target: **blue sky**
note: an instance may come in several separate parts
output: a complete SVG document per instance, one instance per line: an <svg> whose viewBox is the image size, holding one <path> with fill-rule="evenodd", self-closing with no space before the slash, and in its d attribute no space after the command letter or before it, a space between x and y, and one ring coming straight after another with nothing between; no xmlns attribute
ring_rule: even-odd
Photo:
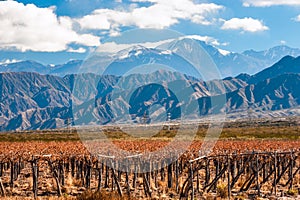
<svg viewBox="0 0 300 200"><path fill-rule="evenodd" d="M43 1L21 0L17 1L0 1L0 63L21 60L35 60L47 64L52 64L64 63L71 59L83 59L96 47L100 45L108 38L114 38L126 30L141 28L171 29L186 35L199 35L213 45L226 50L236 52L241 52L248 49L263 50L282 44L300 48L300 0L294 0L83 0L51 0Z"/></svg>

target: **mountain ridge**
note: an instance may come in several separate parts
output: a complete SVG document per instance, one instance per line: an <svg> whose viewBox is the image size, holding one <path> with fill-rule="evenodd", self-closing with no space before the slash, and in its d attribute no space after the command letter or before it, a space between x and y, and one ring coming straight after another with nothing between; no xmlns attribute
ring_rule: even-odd
<svg viewBox="0 0 300 200"><path fill-rule="evenodd" d="M276 77L267 79L253 84L249 84L240 79L234 78L227 78L223 80L224 88L220 85L220 81L216 80L207 82L200 81L195 79L190 80L184 75L179 73L158 71L150 75L131 75L127 77L120 77L108 75L102 76L92 74L68 75L64 77L60 77L51 75L41 75L37 73L15 72L4 73L0 74L0 131L18 130L60 128L65 127L68 119L73 118L76 126L82 123L93 124L97 123L104 124L110 123L116 119L113 113L123 112L131 107L131 112L135 112L140 119L143 111L139 109L140 102L151 100L139 95L142 91L136 94L132 102L136 102L132 105L127 105L126 96L130 95L126 91L117 102L117 107L110 107L111 97L113 91L116 86L121 86L129 90L137 85L146 85L156 79L162 79L168 77L169 81L161 85L167 84L169 89L176 86L178 96L188 96L188 104L181 109L189 108L192 104L193 98L196 98L199 106L199 113L194 113L193 108L190 114L203 116L225 112L229 114L246 111L250 108L255 112L270 111L293 108L300 105L300 93L298 89L300 85L300 74L283 74ZM226 95L225 104L213 108L210 102L212 98L218 98L218 95ZM185 94L188 88L192 88L194 93L190 96ZM167 95L164 88L160 88L160 95ZM148 93L156 94L156 90L150 89ZM87 80L91 84L87 88L85 84ZM176 104L176 101L172 101L173 109ZM141 109L148 110L147 106ZM165 102L157 102L163 105ZM156 113L160 118L162 115Z"/></svg>
<svg viewBox="0 0 300 200"><path fill-rule="evenodd" d="M141 46L130 47L117 53L101 55L97 54L85 61L79 60L73 60L66 63L53 66L49 65L45 65L32 61L24 61L8 64L4 64L0 65L0 72L18 72L22 71L31 72L37 72L41 74L50 74L60 76L64 76L68 74L94 72L102 74L104 72L105 68L114 65L118 69L109 70L115 75L120 69L119 62L125 68L136 63L148 64L152 62L159 63L158 61L163 60L173 59L173 62L167 62L162 64L175 65L179 62L177 56L182 56L193 64L199 63L199 55L202 55L201 51L207 52L207 54L211 57L221 74L221 77L236 76L242 73L255 74L279 61L282 58L288 55L295 57L300 56L300 49L288 47L289 46L276 46L264 51L260 51L248 50L241 53L228 52L224 53L225 50L219 48L208 44L206 42L189 38L181 38L162 44L155 48L148 48ZM137 55L147 54L148 51L149 59L139 62L140 56ZM185 62L179 61L184 65L189 65ZM172 51L167 53L163 51Z"/></svg>
<svg viewBox="0 0 300 200"><path fill-rule="evenodd" d="M12 72L0 73L0 131L59 128L65 127L69 119L73 119L73 124L78 125L82 124L90 125L114 123L115 121L122 120L121 116L128 112L136 124L147 114L155 116L159 119L165 118L159 109L153 113L149 113L150 105L160 105L172 114L171 119L180 118L181 113L187 111L188 117L195 118L214 114L227 113L233 117L234 113L248 112L249 108L258 115L263 112L268 112L295 108L300 106L300 57L286 56L270 67L254 75L242 74L235 77L228 77L221 80L214 80L204 81L179 72L160 70L147 74L130 74L126 76L108 75L99 75L91 73L72 74L62 77L48 74L44 75L34 72ZM212 105L212 98L221 99L224 97L224 104ZM183 97L185 103L183 104L175 97ZM181 111L176 108L180 103ZM281 112L281 114L289 115L287 113ZM73 64L79 64L75 60Z"/></svg>

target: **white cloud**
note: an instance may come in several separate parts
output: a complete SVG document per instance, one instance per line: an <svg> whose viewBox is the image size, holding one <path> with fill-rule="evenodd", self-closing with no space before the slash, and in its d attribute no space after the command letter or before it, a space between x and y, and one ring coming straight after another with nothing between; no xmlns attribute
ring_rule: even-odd
<svg viewBox="0 0 300 200"><path fill-rule="evenodd" d="M243 0L243 6L248 7L252 6L257 7L264 7L277 6L281 5L292 6L300 6L300 1L298 0Z"/></svg>
<svg viewBox="0 0 300 200"><path fill-rule="evenodd" d="M209 25L214 24L212 23L216 20L214 19L208 20L204 18L206 17L199 15L194 15L192 19L191 20L193 23L198 24L205 25Z"/></svg>
<svg viewBox="0 0 300 200"><path fill-rule="evenodd" d="M281 40L280 43L282 45L286 45L288 43L284 40Z"/></svg>
<svg viewBox="0 0 300 200"><path fill-rule="evenodd" d="M237 18L233 18L227 21L224 21L224 23L221 28L221 29L226 30L240 30L243 32L259 32L269 30L269 28L263 24L263 22L259 20L251 18L242 18L244 19Z"/></svg>
<svg viewBox="0 0 300 200"><path fill-rule="evenodd" d="M85 53L87 50L85 48L81 47L77 49L71 48L71 47L66 51L74 53Z"/></svg>
<svg viewBox="0 0 300 200"><path fill-rule="evenodd" d="M83 29L102 30L108 30L120 27L129 26L135 26L139 28L155 28L160 29L169 27L175 24L179 23L180 20L190 20L194 23L205 25L209 25L214 20L214 16L224 7L211 3L201 3L199 4L195 3L191 0L171 0L173 1L165 0L135 0L132 2L148 2L153 3L147 7L138 7L134 6L129 8L131 9L126 11L124 10L100 9L96 10L91 14L77 20Z"/></svg>
<svg viewBox="0 0 300 200"><path fill-rule="evenodd" d="M25 5L14 1L0 1L0 22L1 26L0 33L0 49L16 49L22 51L30 50L35 51L54 52L67 50L69 44L74 43L86 46L96 46L100 44L99 39L101 38L88 34L79 34L72 29L73 21L68 17L57 17L54 11L55 7L43 8L39 8L32 4Z"/></svg>
<svg viewBox="0 0 300 200"><path fill-rule="evenodd" d="M292 20L294 20L298 22L300 22L300 15L299 15Z"/></svg>

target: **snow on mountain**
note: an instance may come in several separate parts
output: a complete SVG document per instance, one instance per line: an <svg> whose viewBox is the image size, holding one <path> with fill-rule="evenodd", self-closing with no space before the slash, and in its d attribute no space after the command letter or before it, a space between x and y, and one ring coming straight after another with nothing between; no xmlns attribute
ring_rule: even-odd
<svg viewBox="0 0 300 200"><path fill-rule="evenodd" d="M227 55L231 54L231 52L226 50L220 49L218 49L219 53L223 55L223 56L227 56Z"/></svg>
<svg viewBox="0 0 300 200"><path fill-rule="evenodd" d="M213 38L191 35L193 36L184 36L171 42L168 42L159 46L158 48L169 49L176 53L183 55L187 58L192 57L191 53L192 54L197 55L195 54L201 55L200 51L206 51L210 56L214 62L217 66L220 72L223 77L230 76L235 76L242 73L254 74L272 65L278 61L285 56L290 55L295 57L300 56L300 49L295 48L291 48L287 46L277 46L264 51L256 51L252 50L246 51L242 53L236 53L225 50L218 46L223 45ZM197 59L194 55L193 62Z"/></svg>
<svg viewBox="0 0 300 200"><path fill-rule="evenodd" d="M243 54L248 56L253 57L260 59L268 58L271 61L276 62L280 60L283 57L287 55L289 55L295 57L299 56L300 54L300 49L294 48L289 47L284 45L280 45L282 46L278 46L268 49L269 50L259 51L249 50L242 53Z"/></svg>
<svg viewBox="0 0 300 200"><path fill-rule="evenodd" d="M6 65L14 63L21 62L21 60L11 59L7 59L0 61L0 65Z"/></svg>
<svg viewBox="0 0 300 200"><path fill-rule="evenodd" d="M171 68L180 72L184 74L190 75L194 75L199 74L190 63L181 56L178 55L172 51L167 49L153 48L148 48L141 46L134 46L134 47L123 50L114 55L114 60L105 68L104 74L113 75L117 75L119 76L124 74L137 68L142 67L148 66L148 69L145 70L145 73L149 73L155 71L159 66L163 66Z"/></svg>
<svg viewBox="0 0 300 200"><path fill-rule="evenodd" d="M35 72L43 74L51 74L61 76L73 73L95 73L102 74L106 68L114 66L118 68L112 70L116 72L134 64L149 64L153 63L176 66L183 71L190 67L187 63L199 66L203 66L203 70L210 70L211 66L215 65L220 73L222 77L235 76L242 73L254 74L272 65L285 56L289 55L295 57L300 56L300 49L286 46L278 46L262 51L249 50L242 53L229 52L222 43L215 39L207 36L189 35L191 36L184 36L171 40L170 39L163 42L158 42L159 46L153 48L146 47L142 45L133 45L133 46L114 53L96 53L86 61L76 61L54 66L45 66L34 61L10 62L0 63L0 72L18 72L22 71L29 72ZM204 62L204 55L209 55L212 62ZM181 64L180 68L177 63Z"/></svg>

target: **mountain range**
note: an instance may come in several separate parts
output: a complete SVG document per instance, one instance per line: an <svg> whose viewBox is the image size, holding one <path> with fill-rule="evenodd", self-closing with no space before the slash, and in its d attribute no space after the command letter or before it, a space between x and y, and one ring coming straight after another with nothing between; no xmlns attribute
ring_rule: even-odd
<svg viewBox="0 0 300 200"><path fill-rule="evenodd" d="M0 73L0 131L60 128L65 126L71 118L73 125L86 125L107 124L119 122L124 123L140 123L146 116L150 119L161 121L166 119L166 113L171 113L170 118L175 120L184 117L191 119L208 116L213 114L226 113L232 117L237 116L241 113L247 113L251 108L251 112L260 116L264 112L269 112L272 117L272 111L282 111L281 115L290 115L289 109L294 109L300 107L300 57L285 56L277 63L253 75L243 74L233 77L229 77L219 80L204 81L183 73L163 70L154 71L148 74L132 74L125 76L106 74L102 75L91 73L72 74L61 76L31 72L10 72ZM43 69L42 65L32 62L25 62L29 65L35 64L34 70ZM24 66L16 64L14 70L24 71ZM64 69L64 66L54 67L51 71ZM73 61L70 65L78 66L81 61ZM213 104L213 99L220 100L220 104ZM156 50L150 50L150 53L157 53ZM136 48L130 52L134 54ZM120 67L116 61L115 66ZM168 57L173 55L169 52Z"/></svg>
<svg viewBox="0 0 300 200"><path fill-rule="evenodd" d="M170 66L179 71L186 74L193 75L194 71L190 70L194 64L198 64L200 59L206 58L203 55L207 53L215 64L222 78L230 76L236 76L242 73L254 74L272 65L285 56L289 55L295 57L300 56L300 49L295 48L291 48L287 46L277 46L264 51L258 51L250 50L240 53L226 51L191 37L183 37L166 42L154 48L148 48L138 45L115 53L95 54L83 61L79 60L73 60L64 64L58 65L45 65L32 61L22 61L15 63L0 65L0 72L36 72L42 74L48 74L62 77L69 74L84 73L93 73L100 74L107 73L111 75L119 75L125 71L136 66L155 64ZM211 67L210 63L205 67Z"/></svg>

